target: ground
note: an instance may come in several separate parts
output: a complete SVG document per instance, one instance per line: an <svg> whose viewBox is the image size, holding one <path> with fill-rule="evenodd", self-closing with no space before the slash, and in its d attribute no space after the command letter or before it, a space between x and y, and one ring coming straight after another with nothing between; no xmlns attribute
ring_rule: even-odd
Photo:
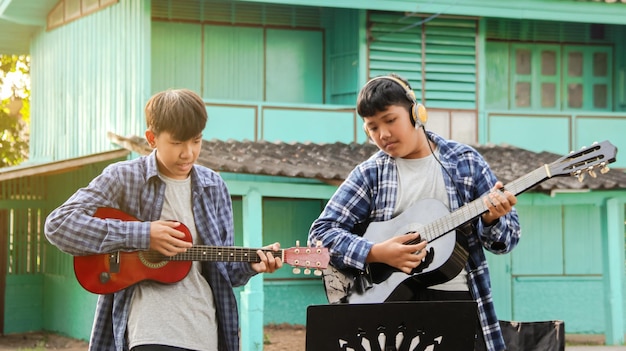
<svg viewBox="0 0 626 351"><path fill-rule="evenodd" d="M36 333L17 334L0 336L0 351L46 351L51 350L74 351L83 351L87 350L87 344L85 341L77 340L49 333L38 332ZM281 325L273 325L265 328L265 340L264 351L305 351L305 326ZM568 346L577 345L604 345L603 337L599 335L592 336L588 335L575 335L567 334L566 341Z"/></svg>
<svg viewBox="0 0 626 351"><path fill-rule="evenodd" d="M83 351L87 350L87 344L85 341L77 340L53 334L40 332L34 333L16 334L0 336L0 351L41 351L52 350L75 351ZM305 351L305 326L279 325L273 325L265 328L265 340L264 351Z"/></svg>

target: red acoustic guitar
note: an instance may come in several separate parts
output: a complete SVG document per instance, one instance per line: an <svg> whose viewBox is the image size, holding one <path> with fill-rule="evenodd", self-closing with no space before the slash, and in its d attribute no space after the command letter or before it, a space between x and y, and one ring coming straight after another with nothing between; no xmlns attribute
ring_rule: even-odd
<svg viewBox="0 0 626 351"><path fill-rule="evenodd" d="M192 261L260 262L256 248L205 246L207 245L194 245L185 252L172 256L165 256L155 251L138 251L128 252L120 251L111 253L80 256L74 256L74 269L78 282L88 291L98 294L107 294L119 291L141 281L150 280L162 283L174 283L183 279L191 269ZM296 247L275 251L264 249L260 249L271 253L276 257L280 257L282 261L294 267L294 273L299 273L300 268L304 268L304 273L309 274L312 270L317 275L321 275L321 270L326 269L329 262L328 248L319 247ZM109 219L117 219L125 221L137 221L137 219L117 209L109 208L100 208L95 212L94 217ZM181 224L177 229L184 233L186 241L191 242L192 238L188 228Z"/></svg>

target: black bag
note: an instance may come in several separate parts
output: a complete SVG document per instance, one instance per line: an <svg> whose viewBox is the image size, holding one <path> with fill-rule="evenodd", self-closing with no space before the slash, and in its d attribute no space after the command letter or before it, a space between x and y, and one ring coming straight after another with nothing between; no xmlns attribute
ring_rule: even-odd
<svg viewBox="0 0 626 351"><path fill-rule="evenodd" d="M508 321L499 320L500 324L507 349L507 351L565 351L565 333L564 322L559 320L526 322Z"/></svg>

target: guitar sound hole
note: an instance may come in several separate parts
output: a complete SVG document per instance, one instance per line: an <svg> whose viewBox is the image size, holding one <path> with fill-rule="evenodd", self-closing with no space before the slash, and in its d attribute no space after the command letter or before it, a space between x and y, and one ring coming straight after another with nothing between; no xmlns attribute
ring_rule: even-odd
<svg viewBox="0 0 626 351"><path fill-rule="evenodd" d="M427 253L421 264L412 271L412 274L421 273L424 269L428 268L433 261L434 257L434 247L430 247L427 251Z"/></svg>
<svg viewBox="0 0 626 351"><path fill-rule="evenodd" d="M147 251L145 252L138 252L138 256L140 260L146 267L153 268L160 268L166 265L168 261L164 260L165 256L157 252L153 251Z"/></svg>

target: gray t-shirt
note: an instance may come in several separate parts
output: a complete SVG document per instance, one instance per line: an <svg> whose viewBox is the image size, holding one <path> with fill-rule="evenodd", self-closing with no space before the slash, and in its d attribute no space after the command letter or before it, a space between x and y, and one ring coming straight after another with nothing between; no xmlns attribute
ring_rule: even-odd
<svg viewBox="0 0 626 351"><path fill-rule="evenodd" d="M442 170L434 155L430 154L429 156L417 159L411 159L395 158L398 171L398 198L394 212L394 216L398 215L415 203L422 199L435 199L440 201L449 208L449 201L446 189ZM430 286L430 289L453 291L468 291L467 276L467 272L464 267L459 274L454 278L442 284Z"/></svg>
<svg viewBox="0 0 626 351"><path fill-rule="evenodd" d="M145 281L138 284L132 297L127 329L129 344L131 348L138 345L153 344L167 345L199 351L218 351L218 337L215 307L211 287L201 274L201 263L194 260L191 270L183 280L173 284L165 284L149 281ZM160 219L165 220L175 220L185 225L189 230L193 238L194 244L198 240L192 208L191 185L190 178L183 180L176 180L160 175L166 186L163 210Z"/></svg>

